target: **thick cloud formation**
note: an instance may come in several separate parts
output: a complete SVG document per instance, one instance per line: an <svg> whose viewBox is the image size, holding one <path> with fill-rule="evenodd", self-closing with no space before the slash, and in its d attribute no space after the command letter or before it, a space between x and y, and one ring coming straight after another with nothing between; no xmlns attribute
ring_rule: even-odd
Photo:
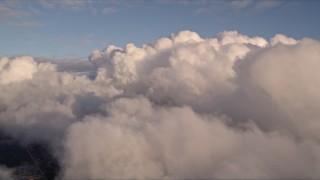
<svg viewBox="0 0 320 180"><path fill-rule="evenodd" d="M196 32L182 31L141 47L129 44L122 48L111 46L102 51L94 50L89 59L96 68L95 78L90 77L84 73L74 73L76 69L87 72L93 70L84 63L67 63L66 67L61 64L37 61L31 57L1 58L0 63L0 129L24 143L37 142L47 142L62 166L61 178L83 178L88 179L131 178L262 178L320 178L320 170L320 97L317 92L320 84L320 42L306 38L298 41L283 35L277 35L269 41L259 37L250 37L234 32L223 32L212 38L203 39Z"/></svg>

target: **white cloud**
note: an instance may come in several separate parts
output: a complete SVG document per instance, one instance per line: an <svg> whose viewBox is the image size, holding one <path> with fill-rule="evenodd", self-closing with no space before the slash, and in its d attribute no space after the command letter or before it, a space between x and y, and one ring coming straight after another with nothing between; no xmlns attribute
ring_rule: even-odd
<svg viewBox="0 0 320 180"><path fill-rule="evenodd" d="M191 178L229 178L260 179L264 178L307 179L320 177L320 134L319 111L320 99L317 91L319 88L320 42L310 39L297 40L283 35L277 35L269 41L259 37L249 37L234 31L222 32L211 38L202 38L196 32L182 31L139 47L129 43L123 48L109 45L104 51L94 50L89 60L97 66L94 78L89 72L95 68L84 62L56 62L26 57L4 58L0 59L0 127L2 131L25 143L43 140L49 144L62 167L61 178L105 179L110 178L174 178L178 179Z"/></svg>
<svg viewBox="0 0 320 180"><path fill-rule="evenodd" d="M311 144L298 143L291 137L276 131L269 133L263 132L253 125L249 123L245 130L228 127L223 122L227 120L223 117L203 116L195 113L188 107L175 107L171 108L159 107L154 108L148 100L143 98L131 99L123 98L109 104L106 109L108 117L94 116L88 117L83 120L72 125L68 134L66 143L67 159L65 159L66 167L64 174L66 178L136 178L140 179L159 178L175 178L179 179L192 178L251 178L255 179L272 178L296 178L319 177L318 168L311 165L309 159L319 155L312 154L320 147L314 140Z"/></svg>
<svg viewBox="0 0 320 180"><path fill-rule="evenodd" d="M29 79L31 79L37 68L37 64L33 61L31 57L19 57L12 60L10 60L7 58L2 58L0 62L0 84L5 84L24 80Z"/></svg>
<svg viewBox="0 0 320 180"><path fill-rule="evenodd" d="M298 42L294 39L286 36L282 34L278 34L276 35L272 38L270 43L272 44L270 45L275 45L279 43L290 45L293 45L297 43Z"/></svg>
<svg viewBox="0 0 320 180"><path fill-rule="evenodd" d="M269 98L272 108L277 107L277 110L281 112L283 118L276 120L279 122L272 122L272 126L279 128L284 128L292 132L297 136L309 136L318 140L320 139L320 137L317 131L320 126L318 119L319 115L318 110L317 110L320 104L320 95L319 97L317 91L320 81L320 73L317 72L317 68L320 64L318 59L319 55L318 49L320 48L319 42L311 39L304 39L292 46L292 38L289 44L290 45L278 44L271 48L267 48L257 56L249 57L245 64L240 66L244 68L242 73L249 73L245 80L245 81L250 83L244 88L250 88L250 92L254 91L266 94Z"/></svg>

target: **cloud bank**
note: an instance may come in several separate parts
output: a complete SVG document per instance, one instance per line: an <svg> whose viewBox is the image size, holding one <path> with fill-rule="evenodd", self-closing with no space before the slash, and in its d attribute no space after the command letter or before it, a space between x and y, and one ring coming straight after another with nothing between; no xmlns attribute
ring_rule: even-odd
<svg viewBox="0 0 320 180"><path fill-rule="evenodd" d="M74 71L80 70L87 72L93 69L84 63L59 63L42 61L29 57L1 58L0 64L0 127L2 131L18 139L23 143L42 142L48 143L62 167L60 177L65 179L72 178L98 179L119 178L125 179L178 178L320 178L320 124L319 117L320 97L318 92L320 81L320 74L318 70L320 66L320 44L317 40L305 38L299 41L280 34L269 40L259 37L249 37L234 31L222 32L211 38L201 38L196 32L182 31L138 48L133 44L128 44L123 48L109 45L104 51L94 50L88 59L96 69L94 77Z"/></svg>

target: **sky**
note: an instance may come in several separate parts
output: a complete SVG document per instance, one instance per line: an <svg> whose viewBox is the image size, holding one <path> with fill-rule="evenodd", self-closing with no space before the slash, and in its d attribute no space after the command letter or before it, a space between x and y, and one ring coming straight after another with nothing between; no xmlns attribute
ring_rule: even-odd
<svg viewBox="0 0 320 180"><path fill-rule="evenodd" d="M199 1L144 1L44 0L0 0L0 132L16 140L23 145L38 143L45 145L60 165L57 179L276 179L320 179L320 70L320 44L319 13L320 1L270 1ZM17 167L8 167L0 161L0 179L16 179Z"/></svg>
<svg viewBox="0 0 320 180"><path fill-rule="evenodd" d="M67 58L87 58L93 49L102 49L111 44L122 47L128 43L133 43L138 46L152 42L159 38L184 30L196 31L202 37L211 37L220 32L235 30L250 36L260 36L268 39L279 33L298 39L309 37L320 39L320 26L318 22L320 2L316 0L296 1L292 0L280 1L267 0L261 1L237 1L181 0L172 1L166 0L137 0L133 1L125 0L40 0L0 0L0 56L30 55L36 57L44 57L62 59Z"/></svg>

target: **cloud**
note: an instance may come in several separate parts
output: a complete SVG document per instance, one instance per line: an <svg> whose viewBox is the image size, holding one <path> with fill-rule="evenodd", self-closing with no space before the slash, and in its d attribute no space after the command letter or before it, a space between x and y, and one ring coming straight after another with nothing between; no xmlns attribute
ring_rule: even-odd
<svg viewBox="0 0 320 180"><path fill-rule="evenodd" d="M77 11L81 11L85 9L89 9L93 14L100 12L103 14L111 14L117 12L117 9L114 7L105 7L107 3L108 4L112 4L119 3L119 1L114 1L116 2L110 1L106 1L108 2L98 0L94 1L90 0L61 0L53 1L41 0L37 0L38 3L44 7L50 9L57 8L67 10ZM90 6L95 3L99 5L101 7ZM120 3L122 3L121 0Z"/></svg>
<svg viewBox="0 0 320 180"><path fill-rule="evenodd" d="M24 56L11 58L0 58L0 130L24 143L41 142L48 144L62 167L59 178L66 179L78 178L93 179L119 178L124 179L154 179L169 178L174 179L237 178L252 179L279 178L290 179L294 178L307 179L320 177L320 156L319 109L320 101L318 93L320 74L317 68L320 64L320 41L306 38L298 40L279 34L269 40L259 37L250 37L234 31L219 32L215 37L202 38L195 32L185 30L172 34L140 47L129 44L122 48L111 45L102 50L94 50L89 57L90 62L72 61L61 62Z"/></svg>
<svg viewBox="0 0 320 180"><path fill-rule="evenodd" d="M248 91L266 95L269 97L269 103L266 103L267 108L276 108L281 114L282 118L276 120L278 122L271 122L273 128L284 128L298 137L303 136L309 136L315 139L319 140L320 137L316 130L319 125L316 117L319 117L318 111L316 110L320 103L320 99L315 90L318 88L319 74L316 69L320 62L317 59L319 55L316 49L320 48L318 41L309 39L302 39L300 42L293 44L290 41L289 45L277 44L271 48L266 49L257 56L252 57L248 56L247 60L243 65L239 65L242 70L240 73L243 73L247 75L239 75L239 77L245 77L244 79L239 78L242 82L240 83L249 83L244 88ZM306 125L310 123L311 125Z"/></svg>
<svg viewBox="0 0 320 180"><path fill-rule="evenodd" d="M27 12L12 8L8 6L3 5L5 4L0 4L0 22L6 22L16 18L21 18L25 17L29 15L29 13L27 13Z"/></svg>
<svg viewBox="0 0 320 180"><path fill-rule="evenodd" d="M13 170L5 167L0 166L0 179L5 179L12 180L14 179L13 174Z"/></svg>
<svg viewBox="0 0 320 180"><path fill-rule="evenodd" d="M270 43L272 44L270 45L274 45L273 46L279 43L289 45L293 45L297 43L298 42L294 39L286 36L282 34L278 34L276 35L272 38Z"/></svg>
<svg viewBox="0 0 320 180"><path fill-rule="evenodd" d="M75 0L77 1L71 0L61 0L53 1L41 0L37 0L37 2L41 4L43 7L48 8L52 8L59 7L71 9L75 10L79 10L80 9L87 4L91 2L90 0Z"/></svg>
<svg viewBox="0 0 320 180"><path fill-rule="evenodd" d="M13 26L18 27L38 27L43 26L45 25L39 22L35 21L34 22L31 18L35 15L39 15L40 13L37 9L24 3L26 2L18 0L16 1L9 1L5 0L1 2L0 3L0 22L1 24Z"/></svg>
<svg viewBox="0 0 320 180"><path fill-rule="evenodd" d="M105 14L111 14L117 12L116 8L112 7L107 7L101 10L103 11L100 13Z"/></svg>
<svg viewBox="0 0 320 180"><path fill-rule="evenodd" d="M78 46L86 46L90 45L93 41L94 40L88 39L81 39L78 44Z"/></svg>
<svg viewBox="0 0 320 180"><path fill-rule="evenodd" d="M230 7L234 9L243 9L251 5L253 2L252 0L244 0L242 1L231 1L230 3Z"/></svg>
<svg viewBox="0 0 320 180"><path fill-rule="evenodd" d="M7 58L3 58L2 57L0 66L1 70L0 83L2 84L6 84L14 82L22 81L27 79L31 79L33 75L37 68L37 64L35 63L31 57L19 57L14 59L10 60Z"/></svg>
<svg viewBox="0 0 320 180"><path fill-rule="evenodd" d="M25 28L33 27L37 27L46 26L43 24L38 22L32 21L30 22L19 22L11 23L11 25L18 27L27 27Z"/></svg>
<svg viewBox="0 0 320 180"><path fill-rule="evenodd" d="M270 134L263 132L253 125L249 123L244 131L226 126L223 122L225 117L204 116L194 113L189 107L153 108L151 103L142 97L136 99L119 99L105 108L110 116L106 117L95 116L86 118L81 122L76 123L71 126L66 143L67 154L65 174L66 178L142 178L212 178L233 178L237 177L258 179L265 178L289 178L318 177L318 173L308 159L313 157L314 148L319 149L318 143L310 144L300 144L290 137L276 131Z"/></svg>
<svg viewBox="0 0 320 180"><path fill-rule="evenodd" d="M269 0L261 1L249 0L245 0L241 1L237 0L234 0L230 1L204 1L204 3L203 3L205 6L197 8L194 12L196 13L194 14L208 14L227 13L231 14L241 12L260 13L276 7L279 6L284 3L283 1ZM286 2L285 3L289 3L291 2Z"/></svg>
<svg viewBox="0 0 320 180"><path fill-rule="evenodd" d="M265 1L259 1L255 4L253 8L254 8L254 10L259 12L268 10L269 9L273 8L282 4L284 2L273 0L267 0Z"/></svg>

